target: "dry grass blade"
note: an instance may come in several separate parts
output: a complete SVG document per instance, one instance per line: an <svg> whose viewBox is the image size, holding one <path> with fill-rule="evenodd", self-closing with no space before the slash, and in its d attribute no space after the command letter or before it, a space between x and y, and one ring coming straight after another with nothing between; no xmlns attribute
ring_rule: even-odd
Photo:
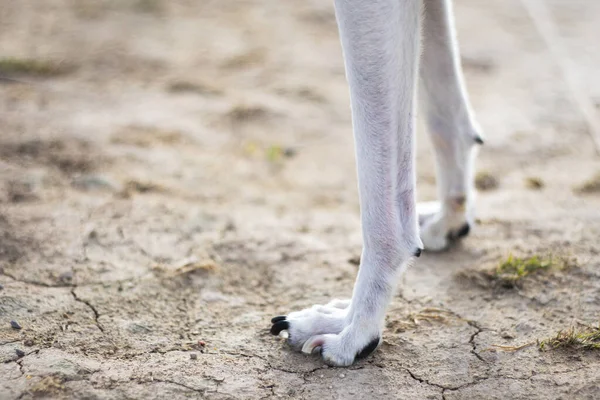
<svg viewBox="0 0 600 400"><path fill-rule="evenodd" d="M433 307L429 307L421 310L417 313L413 313L408 316L415 324L418 324L419 320L426 321L430 321L445 322L448 320L448 316L454 316L454 314L450 311Z"/></svg>
<svg viewBox="0 0 600 400"><path fill-rule="evenodd" d="M202 260L200 261L190 262L185 265L180 267L173 271L170 275L173 276L185 275L193 272L201 270L208 271L215 271L218 269L218 265L212 260Z"/></svg>
<svg viewBox="0 0 600 400"><path fill-rule="evenodd" d="M44 397L48 395L52 395L56 396L65 390L65 386L63 384L63 379L57 376L47 376L43 378L30 389L31 393L36 397Z"/></svg>
<svg viewBox="0 0 600 400"><path fill-rule="evenodd" d="M443 324L448 323L450 319L464 320L451 311L432 307L428 307L416 312L412 312L408 314L405 320L395 321L388 323L388 328L392 328L395 333L402 332L419 327L421 323L426 322L430 324L437 323Z"/></svg>
<svg viewBox="0 0 600 400"><path fill-rule="evenodd" d="M475 185L478 190L482 191L486 191L496 189L499 185L498 179L490 173L485 171L479 171L475 177Z"/></svg>
<svg viewBox="0 0 600 400"><path fill-rule="evenodd" d="M172 266L156 265L153 270L164 273L166 277L171 278L190 274L197 271L213 272L218 270L219 268L218 264L213 260L209 258L205 258L201 259L195 256L191 256L180 261Z"/></svg>
<svg viewBox="0 0 600 400"><path fill-rule="evenodd" d="M433 321L444 322L448 319L446 317L442 315L434 314L423 313L419 312L421 313L413 314L409 315L409 319L416 325L418 325L420 321L429 321L427 322Z"/></svg>
<svg viewBox="0 0 600 400"><path fill-rule="evenodd" d="M543 189L545 185L544 181L540 178L536 177L527 177L525 180L525 184L527 188L534 190L538 190Z"/></svg>
<svg viewBox="0 0 600 400"><path fill-rule="evenodd" d="M531 346L536 344L538 342L532 341L534 342L529 342L519 346L515 346L499 345L492 344L493 349L486 349L489 351L498 349L504 351L508 352L512 352L520 350Z"/></svg>
<svg viewBox="0 0 600 400"><path fill-rule="evenodd" d="M572 327L565 331L559 331L556 336L540 341L539 346L540 350L567 348L578 350L600 350L600 326L596 327L586 327L579 329Z"/></svg>
<svg viewBox="0 0 600 400"><path fill-rule="evenodd" d="M582 184L575 188L575 192L583 194L600 193L600 172L597 173L589 179L582 183Z"/></svg>

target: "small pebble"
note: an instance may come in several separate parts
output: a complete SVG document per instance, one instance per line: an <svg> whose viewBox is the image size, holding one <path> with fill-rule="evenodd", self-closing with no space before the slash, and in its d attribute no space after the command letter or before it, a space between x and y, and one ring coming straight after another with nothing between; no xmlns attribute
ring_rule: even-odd
<svg viewBox="0 0 600 400"><path fill-rule="evenodd" d="M190 357L192 360L196 360L197 358L197 354L195 353L190 353Z"/></svg>
<svg viewBox="0 0 600 400"><path fill-rule="evenodd" d="M348 259L348 263L353 264L351 265L359 266L360 264L360 255L356 255Z"/></svg>
<svg viewBox="0 0 600 400"><path fill-rule="evenodd" d="M345 376L346 375L342 373L338 376L341 378L344 378Z"/></svg>
<svg viewBox="0 0 600 400"><path fill-rule="evenodd" d="M330 386L328 386L328 389L332 389L333 388L330 384Z"/></svg>
<svg viewBox="0 0 600 400"><path fill-rule="evenodd" d="M71 271L67 271L59 275L59 280L62 282L64 282L68 283L72 281L73 277L73 272Z"/></svg>
<svg viewBox="0 0 600 400"><path fill-rule="evenodd" d="M319 378L323 378L324 376L325 375L321 374L320 373Z"/></svg>
<svg viewBox="0 0 600 400"><path fill-rule="evenodd" d="M26 339L24 342L24 344L25 346L30 347L34 345L34 341L31 339Z"/></svg>
<svg viewBox="0 0 600 400"><path fill-rule="evenodd" d="M514 335L506 331L502 331L500 334L501 337L505 339L514 339L515 337Z"/></svg>
<svg viewBox="0 0 600 400"><path fill-rule="evenodd" d="M4 289L4 287L1 283L0 286L0 290Z"/></svg>
<svg viewBox="0 0 600 400"><path fill-rule="evenodd" d="M25 356L25 352L19 349L15 349L15 351L18 357L21 358Z"/></svg>
<svg viewBox="0 0 600 400"><path fill-rule="evenodd" d="M296 154L297 156L297 150L293 148L285 148L283 152L284 156L288 157L290 158L295 156Z"/></svg>
<svg viewBox="0 0 600 400"><path fill-rule="evenodd" d="M22 329L22 328L18 322L14 320L12 320L11 319L10 324L13 329L17 329L18 330Z"/></svg>
<svg viewBox="0 0 600 400"><path fill-rule="evenodd" d="M117 184L104 177L100 176L88 175L77 177L72 181L72 184L75 188L86 191L99 190L111 190L115 191L119 189Z"/></svg>

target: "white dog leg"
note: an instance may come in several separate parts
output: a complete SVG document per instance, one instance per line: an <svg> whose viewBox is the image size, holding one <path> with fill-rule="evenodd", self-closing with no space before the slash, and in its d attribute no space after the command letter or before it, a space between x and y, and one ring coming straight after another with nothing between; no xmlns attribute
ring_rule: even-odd
<svg viewBox="0 0 600 400"><path fill-rule="evenodd" d="M441 250L447 247L452 240L467 235L474 222L474 206L473 169L476 143L482 143L478 125L472 113L463 79L454 28L451 0L427 0L424 5L423 52L420 72L423 97L428 125L435 151L438 187L439 203L433 204L419 205L421 236L426 250Z"/></svg>
<svg viewBox="0 0 600 400"><path fill-rule="evenodd" d="M309 353L320 348L323 359L331 365L346 366L372 352L380 343L386 308L393 294L401 267L421 251L415 202L414 145L415 94L420 36L421 0L336 0L335 5L351 96L353 126L354 130L364 246L358 275L350 304L347 308L317 307L274 318L271 333L276 334L288 329L290 344Z"/></svg>

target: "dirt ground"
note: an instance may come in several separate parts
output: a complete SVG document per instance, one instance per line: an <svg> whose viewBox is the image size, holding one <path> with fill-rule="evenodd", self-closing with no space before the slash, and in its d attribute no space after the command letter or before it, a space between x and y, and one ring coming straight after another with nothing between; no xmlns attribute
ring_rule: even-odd
<svg viewBox="0 0 600 400"><path fill-rule="evenodd" d="M569 328L600 322L600 193L592 186L584 193L576 189L600 171L600 165L579 110L570 101L558 67L518 0L457 0L456 9L464 65L473 103L486 135L477 166L497 180L478 195L478 225L471 236L451 252L424 255L404 276L388 313L383 346L370 357L347 369L329 368L318 358L297 354L268 332L270 317L351 295L361 243L348 95L332 2L316 0L92 0L0 1L0 77L0 101L0 398L153 399L207 398L216 399L296 398L301 399L589 399L600 397L600 352L565 349L541 351L536 342ZM566 42L581 85L600 105L600 51L600 1L547 1ZM576 267L534 273L513 289L497 287L481 278L510 254L577 257ZM435 199L435 179L428 137L420 128L418 158L419 199ZM530 345L518 350L496 347Z"/></svg>

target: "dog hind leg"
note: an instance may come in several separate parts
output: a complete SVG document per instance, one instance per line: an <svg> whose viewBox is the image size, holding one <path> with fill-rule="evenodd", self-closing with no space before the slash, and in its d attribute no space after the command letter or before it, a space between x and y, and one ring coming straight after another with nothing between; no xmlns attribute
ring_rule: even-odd
<svg viewBox="0 0 600 400"><path fill-rule="evenodd" d="M476 145L482 143L479 128L470 106L462 74L450 0L429 0L425 2L423 36L423 51L420 69L421 85L420 95L424 101L426 119L435 152L439 202L419 205L421 236L426 250L443 250L455 239L467 235L474 222L474 190L473 177L475 150Z"/></svg>

